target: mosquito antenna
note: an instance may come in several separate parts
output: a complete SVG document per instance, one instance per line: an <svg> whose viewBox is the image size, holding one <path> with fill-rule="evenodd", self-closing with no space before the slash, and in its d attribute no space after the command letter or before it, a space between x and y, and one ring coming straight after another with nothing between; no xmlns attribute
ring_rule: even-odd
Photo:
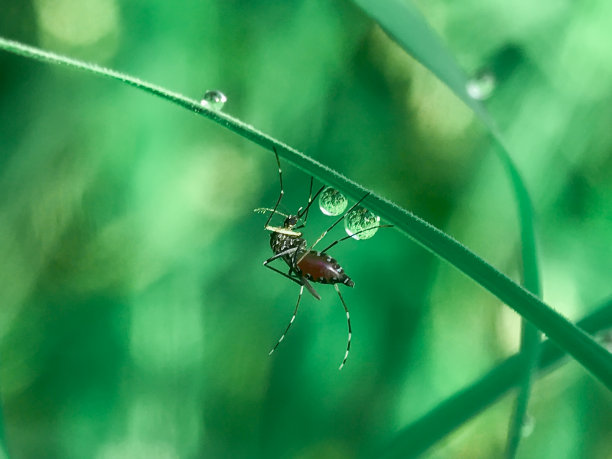
<svg viewBox="0 0 612 459"><path fill-rule="evenodd" d="M334 284L335 289L339 296L343 306L346 313L348 329L348 336L346 352L343 360L340 366L339 365L339 370L341 370L345 364L347 360L349 354L351 342L351 337L352 333L351 326L349 311L343 298L337 285L338 284Z"/></svg>
<svg viewBox="0 0 612 459"><path fill-rule="evenodd" d="M257 208L252 211L258 213L273 212L282 216L286 218L289 216L277 210L272 209L268 208Z"/></svg>
<svg viewBox="0 0 612 459"><path fill-rule="evenodd" d="M324 253L325 253L334 246L338 243L353 237L359 234L373 229L382 228L388 228L393 227L393 225L387 224L382 224L384 225L379 225L363 229L352 234L344 237L335 241L327 247L324 249L320 251Z"/></svg>
<svg viewBox="0 0 612 459"><path fill-rule="evenodd" d="M268 227L269 222L270 222L272 217L276 212L276 210L283 196L284 192L283 188L282 173L279 157L275 146L272 146L275 155L279 173L280 191L279 196L274 207L265 224L264 228Z"/></svg>
<svg viewBox="0 0 612 459"><path fill-rule="evenodd" d="M270 356L276 349L284 339L288 331L295 319L297 314L299 305L301 300L304 288L304 285L302 285L298 297L294 312L292 317L290 321L282 335L274 347L269 353Z"/></svg>

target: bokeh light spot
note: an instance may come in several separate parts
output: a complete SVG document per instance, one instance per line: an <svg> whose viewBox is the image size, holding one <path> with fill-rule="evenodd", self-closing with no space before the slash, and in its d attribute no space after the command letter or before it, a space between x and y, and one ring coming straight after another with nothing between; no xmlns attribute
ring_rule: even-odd
<svg viewBox="0 0 612 459"><path fill-rule="evenodd" d="M117 30L118 20L117 6L114 0L35 0L35 9L40 27L56 39L72 46L85 46L93 44Z"/></svg>

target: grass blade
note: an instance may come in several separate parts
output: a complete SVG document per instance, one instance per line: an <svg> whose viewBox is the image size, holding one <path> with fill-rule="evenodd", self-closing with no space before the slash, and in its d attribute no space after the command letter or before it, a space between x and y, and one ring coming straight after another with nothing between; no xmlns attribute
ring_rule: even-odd
<svg viewBox="0 0 612 459"><path fill-rule="evenodd" d="M498 365L477 381L439 404L425 415L400 431L384 449L386 454L391 457L408 457L416 456L424 452L442 438L471 418L481 412L496 401L514 387L522 383L520 370L525 364L526 357L523 353L519 352ZM578 322L578 326L591 334L612 327L612 300L608 300L594 312ZM549 340L542 343L540 356L536 369L539 375L543 375L557 364L567 355Z"/></svg>
<svg viewBox="0 0 612 459"><path fill-rule="evenodd" d="M612 356L589 336L535 296L516 283L454 239L408 211L387 200L372 193L366 200L367 207L394 225L399 230L433 253L446 260L477 282L544 332L550 338L569 353L605 385L612 389ZM44 51L12 41L0 38L0 49L42 61L81 69L102 77L115 79L156 95L205 116L249 140L269 150L276 146L279 155L308 174L337 189L356 200L362 197L368 190L337 172L241 121L223 113L213 112L203 107L196 101L143 81L120 73Z"/></svg>
<svg viewBox="0 0 612 459"><path fill-rule="evenodd" d="M515 457L522 437L523 428L527 414L528 405L531 389L535 375L536 365L541 350L540 333L537 328L522 319L521 328L521 340L520 353L523 357L523 364L521 368L517 369L517 373L520 377L519 392L516 399L509 425L505 456L510 459Z"/></svg>
<svg viewBox="0 0 612 459"><path fill-rule="evenodd" d="M526 289L541 298L541 289L536 251L532 206L526 186L505 145L496 124L483 105L468 95L467 90L468 79L439 37L429 26L427 22L412 2L396 0L354 0L357 4L380 24L386 32L408 52L442 81L461 99L468 105L483 122L497 145L496 151L510 179L517 204L521 242L522 282ZM522 382L509 426L508 438L507 457L511 458L515 456L521 436L521 431L528 404L531 387L531 376L539 354L540 334L538 329L523 319L521 326L521 351L525 356L525 367L521 370Z"/></svg>

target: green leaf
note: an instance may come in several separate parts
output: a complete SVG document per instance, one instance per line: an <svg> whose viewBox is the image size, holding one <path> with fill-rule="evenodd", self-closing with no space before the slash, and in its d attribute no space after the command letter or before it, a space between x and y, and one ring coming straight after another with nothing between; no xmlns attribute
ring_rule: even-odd
<svg viewBox="0 0 612 459"><path fill-rule="evenodd" d="M393 457L411 457L420 455L442 438L498 400L513 388L522 383L520 370L525 364L526 356L522 353L517 353L507 359L469 386L440 403L426 414L397 433L391 442L381 448L386 455ZM578 322L578 326L592 334L612 327L612 300L608 300L593 312ZM567 355L549 340L542 344L537 370L539 375L543 375L557 365ZM380 449L374 453L380 455Z"/></svg>
<svg viewBox="0 0 612 459"><path fill-rule="evenodd" d="M412 2L396 0L354 0L357 4L380 24L386 32L408 52L442 81L462 100L466 103L483 122L497 145L496 151L510 179L517 203L521 242L522 278L524 286L535 295L541 297L541 290L536 252L532 205L526 186L507 149L494 121L482 104L469 96L467 90L468 79L439 37L431 28ZM525 366L521 371L523 380L509 428L507 453L507 457L514 457L520 440L523 421L526 414L531 386L531 375L539 353L540 334L537 328L527 323L523 320L521 334L521 349L526 357Z"/></svg>
<svg viewBox="0 0 612 459"><path fill-rule="evenodd" d="M451 263L534 324L590 371L608 387L612 389L612 356L589 336L532 294L506 276L451 237L408 211L372 193L364 202L367 207L394 225L402 232L435 254ZM361 198L368 190L337 172L241 121L228 115L206 109L194 100L141 80L121 73L47 52L12 41L0 38L0 49L30 58L84 70L101 77L115 79L153 94L204 116L214 121L249 140L269 150L276 146L279 155L305 172L355 199Z"/></svg>

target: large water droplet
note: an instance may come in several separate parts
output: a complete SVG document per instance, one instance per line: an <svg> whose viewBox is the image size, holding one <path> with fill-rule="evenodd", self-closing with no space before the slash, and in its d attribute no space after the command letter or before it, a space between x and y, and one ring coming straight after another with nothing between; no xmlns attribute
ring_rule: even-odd
<svg viewBox="0 0 612 459"><path fill-rule="evenodd" d="M221 110L226 102L227 98L224 93L218 90L207 90L200 101L200 104L204 107L217 111Z"/></svg>
<svg viewBox="0 0 612 459"><path fill-rule="evenodd" d="M466 86L466 91L471 98L478 100L485 100L490 97L496 85L495 76L489 71L484 70L479 72L469 80Z"/></svg>
<svg viewBox="0 0 612 459"><path fill-rule="evenodd" d="M320 194L319 201L319 205L321 210L325 215L332 216L336 216L342 214L346 208L348 203L347 199L344 195L334 188L328 187Z"/></svg>
<svg viewBox="0 0 612 459"><path fill-rule="evenodd" d="M358 240L371 238L378 230L377 226L379 225L380 217L374 214L364 207L359 206L348 213L345 218L345 229L348 235Z"/></svg>

